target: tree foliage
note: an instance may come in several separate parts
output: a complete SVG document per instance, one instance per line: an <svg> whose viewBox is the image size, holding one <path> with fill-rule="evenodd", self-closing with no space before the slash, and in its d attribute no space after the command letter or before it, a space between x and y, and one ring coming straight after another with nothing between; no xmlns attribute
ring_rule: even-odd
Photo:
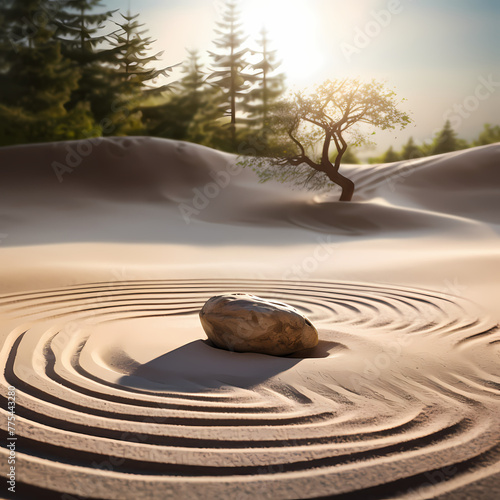
<svg viewBox="0 0 500 500"><path fill-rule="evenodd" d="M361 128L368 126L383 129L393 129L397 126L404 128L410 121L409 115L398 109L394 92L385 88L383 84L375 81L363 82L358 79L346 79L342 80L328 80L309 93L299 92L289 99L284 101L273 114L273 126L280 134L281 150L271 152L271 159L253 162L262 181L275 178L281 181L288 181L312 189L322 188L331 183L338 185L342 188L341 201L350 201L354 191L354 183L339 172L340 165L349 145L358 145L366 138L366 131ZM336 151L333 162L330 160L333 147Z"/></svg>
<svg viewBox="0 0 500 500"><path fill-rule="evenodd" d="M393 163L401 160L401 159L400 155L396 152L394 150L392 146L391 145L385 154L384 153L383 159L383 163Z"/></svg>
<svg viewBox="0 0 500 500"><path fill-rule="evenodd" d="M483 129L476 140L473 143L474 146L480 146L500 142L500 125L493 126L488 123L484 125Z"/></svg>
<svg viewBox="0 0 500 500"><path fill-rule="evenodd" d="M252 51L254 55L259 55L258 61L250 66L255 73L254 80L254 87L249 91L245 101L244 108L248 115L246 122L250 128L262 133L263 139L267 141L270 130L269 125L269 119L279 99L283 94L285 89L283 73L277 73L276 71L279 66L276 55L276 51L269 48L270 43L268 37L267 31L263 28L260 33L261 37L258 42L259 50Z"/></svg>
<svg viewBox="0 0 500 500"><path fill-rule="evenodd" d="M163 52L152 53L151 47L154 42L150 37L146 36L148 30L143 28L144 24L138 22L139 14L134 15L129 12L125 14L120 14L122 21L113 23L119 28L109 36L113 56L111 73L108 79L115 103L120 104L110 111L115 125L113 135L130 135L143 133L145 129L142 120L141 103L151 96L160 95L169 88L168 84L154 85L157 79L169 76L174 66L159 68L155 67Z"/></svg>
<svg viewBox="0 0 500 500"><path fill-rule="evenodd" d="M422 152L420 148L415 144L413 137L410 137L406 144L403 147L399 155L402 160L408 160L418 158L422 156Z"/></svg>
<svg viewBox="0 0 500 500"><path fill-rule="evenodd" d="M224 97L221 107L226 115L230 118L229 128L230 134L230 142L232 149L236 151L237 137L237 113L239 106L245 99L254 79L254 75L245 71L250 66L246 57L249 49L243 45L247 37L241 28L240 15L236 1L227 0L221 21L216 22L218 27L215 31L218 36L214 43L218 51L209 53L213 61L214 68L208 77L211 84L217 86L222 90Z"/></svg>
<svg viewBox="0 0 500 500"><path fill-rule="evenodd" d="M113 59L113 52L109 49L104 49L103 45L107 40L107 36L102 33L105 23L109 21L114 11L92 12L97 7L102 7L102 0L61 0L59 8L55 16L56 31L55 36L61 47L62 55L74 65L80 72L80 78L78 86L73 93L67 107L72 108L83 102L88 102L96 120L100 122L109 112L108 100L110 96L110 73L108 65Z"/></svg>
<svg viewBox="0 0 500 500"><path fill-rule="evenodd" d="M216 122L224 116L220 108L222 100L221 90L206 84L205 79L206 74L197 51L189 50L187 59L183 64L181 69L184 76L172 86L172 91L164 104L150 106L141 107L148 133L156 136L189 141L213 147L218 147L217 134L219 127Z"/></svg>
<svg viewBox="0 0 500 500"><path fill-rule="evenodd" d="M433 141L431 145L431 154L436 155L455 151L467 148L468 147L466 141L459 139L457 133L453 129L449 120L447 120L442 130L437 133L436 134Z"/></svg>
<svg viewBox="0 0 500 500"><path fill-rule="evenodd" d="M33 16L45 7L42 0L26 2L15 0L9 4L10 8L4 5L2 14L6 20L10 19L5 36L11 43L10 47L2 45L2 58L5 66L0 78L0 144L14 144L26 142L39 142L70 138L79 138L92 133L93 121L85 103L81 103L68 112L64 105L70 101L72 92L77 88L80 75L79 70L73 66L62 55L59 43L53 43L53 32L47 18L40 18L37 24L33 24Z"/></svg>
<svg viewBox="0 0 500 500"><path fill-rule="evenodd" d="M96 7L102 7L102 0L61 0L61 6L56 15L57 33L64 49L63 54L69 58L76 61L81 65L94 61L96 54L96 50L101 43L106 40L106 36L100 33L104 23L110 18L114 11L106 11L99 13L90 12Z"/></svg>
<svg viewBox="0 0 500 500"><path fill-rule="evenodd" d="M144 25L138 21L139 14L132 15L129 11L126 15L120 14L123 19L121 23L115 22L119 30L110 35L115 69L114 73L121 82L121 93L132 95L143 94L141 95L158 94L168 89L168 85L153 86L149 85L161 76L168 77L173 67L156 68L150 65L158 62L163 52L151 53L151 46L154 42L151 38L145 35L149 30L143 29Z"/></svg>
<svg viewBox="0 0 500 500"><path fill-rule="evenodd" d="M363 143L369 135L368 126L383 129L406 125L408 117L396 109L395 95L375 82L365 83L355 80L326 82L311 93L302 92L283 100L284 76L280 74L277 53L272 49L267 32L263 29L255 47L243 32L237 0L226 0L225 9L217 25L215 47L210 53L213 69L205 71L198 52L190 52L182 68L183 75L175 85L166 85L164 78L171 75L171 67L162 68L160 62L161 52L151 51L153 41L137 15L107 10L103 0L0 0L0 145L82 138L98 135L121 135L146 134L194 142L225 151L246 153L259 156L262 164L258 169L261 179L277 178L313 189L336 183L344 188L342 199L348 199L353 188L339 172L340 164L358 162L352 148ZM403 160L460 149L468 146L447 123L431 142L417 145L411 137L400 151L391 148L375 161L380 162ZM472 145L482 145L500 141L500 126L486 125Z"/></svg>
<svg viewBox="0 0 500 500"><path fill-rule="evenodd" d="M449 121L447 121L442 129L435 133L433 140L429 143L424 143L420 145L415 144L413 137L410 138L400 151L395 151L392 146L384 153L381 156L369 158L369 163L388 163L403 160L408 160L456 151L468 148L469 144L464 140L458 137L457 133L453 130ZM495 142L494 137L489 135L496 129L486 124L481 136L483 140ZM479 145L480 138L471 145ZM496 139L500 140L500 136Z"/></svg>

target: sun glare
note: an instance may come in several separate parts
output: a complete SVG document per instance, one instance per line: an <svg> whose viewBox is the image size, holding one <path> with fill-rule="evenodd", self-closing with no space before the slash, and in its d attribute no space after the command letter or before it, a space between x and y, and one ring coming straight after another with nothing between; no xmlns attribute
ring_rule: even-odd
<svg viewBox="0 0 500 500"><path fill-rule="evenodd" d="M319 21L317 12L304 0L248 0L242 3L242 16L244 30L254 39L258 39L260 30L265 27L269 36L271 49L277 49L277 57L282 63L280 70L286 74L289 85L301 85L313 82L322 68L324 60L317 35Z"/></svg>

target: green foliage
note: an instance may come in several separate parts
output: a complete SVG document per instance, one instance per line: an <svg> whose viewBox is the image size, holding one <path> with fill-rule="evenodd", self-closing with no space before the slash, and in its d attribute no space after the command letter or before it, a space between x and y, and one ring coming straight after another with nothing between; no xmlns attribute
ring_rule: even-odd
<svg viewBox="0 0 500 500"><path fill-rule="evenodd" d="M337 173L349 145L361 145L366 138L358 126L367 125L382 129L393 129L397 126L403 128L411 121L407 114L397 109L397 103L394 92L385 88L383 84L375 81L363 82L357 79L325 81L310 93L299 92L289 99L284 101L273 112L271 125L279 136L280 150L267 151L270 160L241 160L245 163L253 164L262 182L273 178L311 189L321 189L333 183L348 181ZM337 153L332 155L331 148Z"/></svg>
<svg viewBox="0 0 500 500"><path fill-rule="evenodd" d="M473 143L474 146L480 146L500 142L500 125L493 126L489 124L485 124L481 132L478 137Z"/></svg>
<svg viewBox="0 0 500 500"><path fill-rule="evenodd" d="M470 147L465 140L458 138L456 132L452 129L449 121L447 121L442 130L436 133L432 143L425 143L419 146L415 144L413 137L410 137L408 141L399 152L395 151L391 146L385 153L380 156L368 159L370 163L389 163L402 160L410 160L464 149ZM485 140L494 129L489 128L486 124L485 126L483 139Z"/></svg>
<svg viewBox="0 0 500 500"><path fill-rule="evenodd" d="M400 161L401 158L399 154L394 151L392 145L386 152L383 158L383 163L390 163Z"/></svg>
<svg viewBox="0 0 500 500"><path fill-rule="evenodd" d="M467 148L468 147L467 142L463 140L458 138L457 133L452 129L451 124L449 120L447 120L442 130L437 133L431 145L431 154L436 155L455 151Z"/></svg>
<svg viewBox="0 0 500 500"><path fill-rule="evenodd" d="M262 180L276 178L314 189L330 184L341 163L359 163L352 149L368 141L366 125L383 130L406 126L410 118L397 109L394 93L377 82L364 83L358 80L328 81L318 86L312 94L300 93L283 100L284 75L280 74L275 50L271 50L266 30L262 30L257 47L251 46L243 32L236 0L227 0L222 17L217 24L215 48L210 54L213 67L207 75L196 52L190 52L182 68L183 76L175 85L164 85L159 79L170 75L172 67L159 69L160 53L151 52L152 41L137 14L118 14L103 7L104 0L0 0L0 145L82 138L99 135L124 135L147 134L194 142L218 149L260 157L258 170ZM429 144L416 145L411 137L399 153L391 148L375 161L382 162L404 160L461 149L469 145L455 134L448 121ZM481 145L500 142L500 126L486 125L472 145Z"/></svg>
<svg viewBox="0 0 500 500"><path fill-rule="evenodd" d="M253 53L259 55L259 60L250 66L255 72L255 86L249 91L245 101L244 108L248 114L246 121L249 127L261 133L265 138L270 134L269 121L270 116L279 99L284 94L284 74L275 72L279 65L276 59L276 50L269 50L269 42L266 30L263 28L261 32L261 37L258 43L260 47L260 51L253 51Z"/></svg>
<svg viewBox="0 0 500 500"><path fill-rule="evenodd" d="M102 7L102 0L61 0L56 20L57 26L57 34L64 48L64 55L73 60L78 61L81 66L89 63L96 59L96 49L106 40L106 36L99 33L104 23L109 20L114 11L106 11L98 14L90 12L97 7Z"/></svg>
<svg viewBox="0 0 500 500"><path fill-rule="evenodd" d="M6 67L0 78L1 129L0 140L1 145L28 142L38 142L70 138L95 128L88 109L83 104L68 113L64 105L70 100L71 94L78 86L80 72L62 56L59 43L53 41L53 32L44 17L37 26L32 23L33 15L44 7L42 1L21 2L17 0L10 3L11 10L5 7L2 13L6 19L10 19L6 36L12 43L10 48L2 44L2 58Z"/></svg>
<svg viewBox="0 0 500 500"><path fill-rule="evenodd" d="M413 137L410 137L407 143L403 147L399 155L402 160L408 160L418 158L423 156L422 150L414 143Z"/></svg>
<svg viewBox="0 0 500 500"><path fill-rule="evenodd" d="M145 97L150 93L159 94L167 89L166 85L158 87L152 87L147 84L162 76L167 77L173 67L167 67L159 69L149 66L153 63L158 62L163 52L153 54L150 52L153 41L150 37L144 36L148 30L141 28L145 25L138 22L139 13L133 16L130 12L126 15L120 14L124 21L123 23L115 23L121 30L110 35L115 69L113 73L121 83L121 93L134 96L141 94Z"/></svg>
<svg viewBox="0 0 500 500"><path fill-rule="evenodd" d="M54 124L54 131L49 140L72 140L83 139L91 137L98 137L102 135L102 130L100 126L96 125L92 116L89 105L88 103L78 103L74 108L67 112L65 116Z"/></svg>
<svg viewBox="0 0 500 500"><path fill-rule="evenodd" d="M72 62L73 66L79 69L81 76L77 89L72 93L70 102L66 105L69 110L81 103L89 103L91 111L96 121L100 122L110 115L110 104L113 100L114 90L113 74L109 67L114 58L113 52L109 49L104 49L103 45L107 40L107 36L102 33L104 26L110 19L114 11L92 12L95 8L103 6L101 0L61 0L60 7L55 17L55 21L57 28L55 35L61 46L63 56Z"/></svg>
<svg viewBox="0 0 500 500"><path fill-rule="evenodd" d="M402 159L401 154L395 152L392 146L390 146L386 152L380 156L378 157L370 158L369 161L371 163L376 163L374 164L383 163L391 163L399 161Z"/></svg>
<svg viewBox="0 0 500 500"><path fill-rule="evenodd" d="M155 136L188 141L215 147L222 146L217 138L220 125L218 121L222 119L223 113L220 108L223 96L219 88L206 85L204 69L200 63L197 51L188 51L188 57L182 66L183 78L172 86L172 91L165 102L154 106L144 106L140 108L143 114L145 125L148 133Z"/></svg>
<svg viewBox="0 0 500 500"><path fill-rule="evenodd" d="M218 27L215 31L219 38L213 41L219 52L209 52L215 68L208 77L211 84L216 86L222 90L224 98L221 104L221 108L230 119L229 129L231 149L235 151L237 143L237 133L236 129L237 119L237 108L246 98L255 78L253 74L244 71L250 66L246 56L250 49L243 46L246 39L241 28L242 24L239 20L240 14L237 8L237 2L229 0L225 4L226 9L222 17L222 21L217 22Z"/></svg>
<svg viewBox="0 0 500 500"><path fill-rule="evenodd" d="M342 162L345 164L360 164L361 162L354 152L355 146L348 146L347 150L345 152L342 157ZM331 163L335 163L338 154L339 153L335 152L334 153L330 158Z"/></svg>
<svg viewBox="0 0 500 500"><path fill-rule="evenodd" d="M361 162L354 152L354 148L349 146L347 150L344 154L342 159L344 163L349 164L360 164ZM335 162L335 159L332 161Z"/></svg>
<svg viewBox="0 0 500 500"><path fill-rule="evenodd" d="M160 95L167 89L168 85L156 86L149 85L161 76L167 77L173 67L167 67L159 69L149 66L159 61L162 52L151 53L151 46L154 41L149 37L145 36L147 29L142 29L144 25L138 21L139 14L132 15L129 11L128 15L120 14L124 22L115 24L119 27L118 31L110 35L111 45L111 52L113 53L112 68L108 77L108 102L121 103L117 111L113 106L108 115L115 125L111 135L127 135L144 133L140 106L150 95Z"/></svg>

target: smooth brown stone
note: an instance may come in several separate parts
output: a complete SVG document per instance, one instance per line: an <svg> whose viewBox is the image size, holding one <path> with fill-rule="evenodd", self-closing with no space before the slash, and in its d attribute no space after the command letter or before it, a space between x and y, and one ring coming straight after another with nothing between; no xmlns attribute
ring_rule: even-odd
<svg viewBox="0 0 500 500"><path fill-rule="evenodd" d="M318 334L316 329L304 314L284 303L263 299L256 296L242 293L234 293L211 297L205 304L199 313L201 323L208 337L217 347L238 352L252 352L276 355L287 355L303 349L315 347L318 343Z"/></svg>

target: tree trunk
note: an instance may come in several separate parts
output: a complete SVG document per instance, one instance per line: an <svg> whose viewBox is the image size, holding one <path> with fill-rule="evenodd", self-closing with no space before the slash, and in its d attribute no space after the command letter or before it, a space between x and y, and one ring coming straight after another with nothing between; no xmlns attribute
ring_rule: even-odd
<svg viewBox="0 0 500 500"><path fill-rule="evenodd" d="M331 181L338 185L342 188L342 192L339 201L351 201L355 188L355 184L349 179L341 174L337 171L328 171L327 174Z"/></svg>
<svg viewBox="0 0 500 500"><path fill-rule="evenodd" d="M231 97L231 123L230 121L231 138L232 146L236 153L236 99L235 92L232 92Z"/></svg>

